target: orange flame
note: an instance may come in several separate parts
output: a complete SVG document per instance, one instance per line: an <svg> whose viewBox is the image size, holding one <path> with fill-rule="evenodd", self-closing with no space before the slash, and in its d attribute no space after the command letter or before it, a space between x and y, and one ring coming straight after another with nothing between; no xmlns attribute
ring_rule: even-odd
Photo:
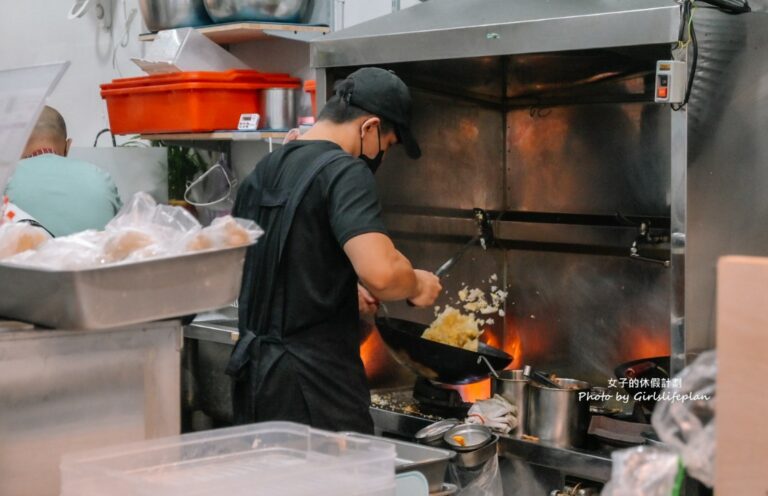
<svg viewBox="0 0 768 496"><path fill-rule="evenodd" d="M522 343L519 332L508 321L504 338L504 343L502 349L514 358L507 368L507 370L513 370L521 368L523 364L523 360Z"/></svg>
<svg viewBox="0 0 768 496"><path fill-rule="evenodd" d="M474 402L490 398L491 392L491 382L489 378L478 382L459 386L451 386L461 393L462 399L466 402Z"/></svg>
<svg viewBox="0 0 768 496"><path fill-rule="evenodd" d="M364 365L367 376L369 380L379 375L388 364L387 361L388 355L384 344L377 330L372 329L361 345L360 348L360 355Z"/></svg>
<svg viewBox="0 0 768 496"><path fill-rule="evenodd" d="M627 340L625 340L626 346L624 353L631 359L651 358L652 357L670 355L670 341L665 335L665 333L653 332L649 329L641 327L634 327L626 331Z"/></svg>

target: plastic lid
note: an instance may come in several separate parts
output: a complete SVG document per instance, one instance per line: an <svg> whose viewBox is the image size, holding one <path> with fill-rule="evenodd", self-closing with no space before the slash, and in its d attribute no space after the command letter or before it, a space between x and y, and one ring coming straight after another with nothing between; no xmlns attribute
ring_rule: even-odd
<svg viewBox="0 0 768 496"><path fill-rule="evenodd" d="M0 199L20 157L44 104L46 98L57 84L69 66L69 62L64 62L16 69L0 70L0 113L3 125L0 129ZM3 207L0 202L0 218L1 220Z"/></svg>
<svg viewBox="0 0 768 496"><path fill-rule="evenodd" d="M204 71L184 72L118 79L106 84L101 85L102 90L122 89L126 88L195 82L230 83L294 84L299 86L300 80L292 77L286 73L265 73L253 70L230 70L221 72L208 72Z"/></svg>

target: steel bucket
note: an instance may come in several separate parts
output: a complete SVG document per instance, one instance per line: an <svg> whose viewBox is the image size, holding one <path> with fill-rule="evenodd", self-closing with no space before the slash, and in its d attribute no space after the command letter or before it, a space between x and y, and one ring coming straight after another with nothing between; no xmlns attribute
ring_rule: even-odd
<svg viewBox="0 0 768 496"><path fill-rule="evenodd" d="M510 433L513 437L520 438L527 433L526 428L529 388L529 381L523 374L523 370L505 370L493 375L491 385L493 395L498 394L517 407L518 411L517 415L518 421L518 425L514 431Z"/></svg>
<svg viewBox="0 0 768 496"><path fill-rule="evenodd" d="M554 380L562 389L550 388L533 382L529 385L527 426L526 433L539 438L542 443L565 448L578 448L584 445L590 421L589 400L586 395L580 399L580 393L589 393L591 387L589 383L572 379L563 379L559 378Z"/></svg>

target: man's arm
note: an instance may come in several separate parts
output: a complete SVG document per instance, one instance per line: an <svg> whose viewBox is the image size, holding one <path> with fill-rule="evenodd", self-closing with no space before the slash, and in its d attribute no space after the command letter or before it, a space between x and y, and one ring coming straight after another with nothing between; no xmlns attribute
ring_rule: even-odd
<svg viewBox="0 0 768 496"><path fill-rule="evenodd" d="M343 247L363 285L377 298L381 300L396 300L407 299L417 306L428 306L432 305L441 292L442 288L438 278L433 274L422 270L414 270L409 260L397 250L389 237L381 233L372 232L353 237L346 242Z"/></svg>

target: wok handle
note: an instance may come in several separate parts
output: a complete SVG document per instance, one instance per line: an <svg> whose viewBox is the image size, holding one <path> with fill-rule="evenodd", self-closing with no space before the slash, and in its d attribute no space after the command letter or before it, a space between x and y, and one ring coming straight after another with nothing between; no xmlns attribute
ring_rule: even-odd
<svg viewBox="0 0 768 496"><path fill-rule="evenodd" d="M481 355L479 355L477 361L478 365L482 362L484 362L490 371L493 376L497 379L499 379L499 376L497 372L493 367L485 356Z"/></svg>
<svg viewBox="0 0 768 496"><path fill-rule="evenodd" d="M657 367L655 363L651 361L645 361L630 367L625 370L624 375L628 378L633 379L641 376L652 370L656 369Z"/></svg>

